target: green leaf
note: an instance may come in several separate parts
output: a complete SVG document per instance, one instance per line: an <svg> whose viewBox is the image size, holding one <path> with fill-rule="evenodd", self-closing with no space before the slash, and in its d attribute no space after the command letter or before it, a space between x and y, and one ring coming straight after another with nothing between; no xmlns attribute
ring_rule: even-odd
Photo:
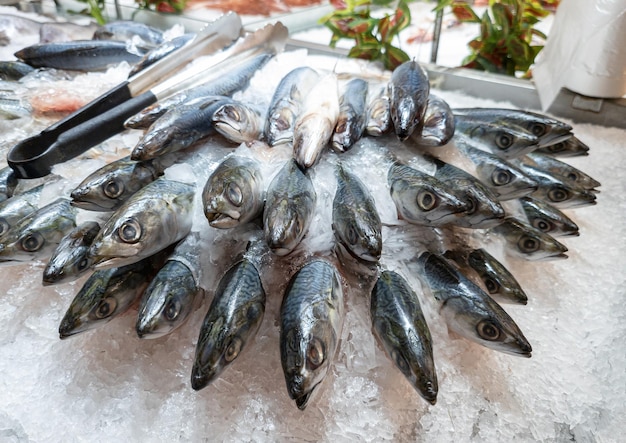
<svg viewBox="0 0 626 443"><path fill-rule="evenodd" d="M491 21L490 17L487 11L485 11L481 20L481 36L484 41L493 35L493 25Z"/></svg>
<svg viewBox="0 0 626 443"><path fill-rule="evenodd" d="M398 48L394 46L390 45L386 45L385 50L382 57L385 68L392 70L410 59L410 57L405 52Z"/></svg>
<svg viewBox="0 0 626 443"><path fill-rule="evenodd" d="M459 2L458 0L453 2L451 6L452 12L457 19L461 22L467 22L480 23L481 21L477 14L473 10L468 4L464 2Z"/></svg>
<svg viewBox="0 0 626 443"><path fill-rule="evenodd" d="M347 56L353 58L357 58L369 60L376 60L380 55L380 46L377 44L365 44L354 46L349 52Z"/></svg>
<svg viewBox="0 0 626 443"><path fill-rule="evenodd" d="M509 8L505 5L499 3L495 3L492 8L492 12L494 17L495 24L500 28L501 35L505 37L509 34L509 30L513 22L512 18L512 14Z"/></svg>

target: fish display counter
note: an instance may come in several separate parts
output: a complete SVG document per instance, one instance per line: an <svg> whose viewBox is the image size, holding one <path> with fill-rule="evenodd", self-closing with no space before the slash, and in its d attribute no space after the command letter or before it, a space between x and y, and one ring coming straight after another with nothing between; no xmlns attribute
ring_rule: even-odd
<svg viewBox="0 0 626 443"><path fill-rule="evenodd" d="M114 229L125 242L108 244L104 234L80 233L82 240L90 236L88 262L78 261L77 268L98 268L61 281L49 269L49 259L60 239L41 257L27 254L41 248L40 237L20 238L23 253L15 253L5 236L0 251L0 390L0 440L9 442L44 441L387 441L417 442L480 441L613 442L626 432L626 352L625 266L621 256L626 247L625 129L557 119L588 149L587 155L556 158L595 178L592 203L562 209L577 226L577 235L558 237L559 248L549 250L549 260L533 260L518 251L534 245L513 243L496 230L505 223L474 222L465 203L459 227L415 225L408 207L397 204L400 183L419 170L434 178L450 172L440 161L458 164L480 174L461 153L473 152L463 140L464 128L480 117L475 108L488 108L489 122L496 121L494 108L512 110L514 105L430 86L424 97L437 97L458 116L454 137L439 146L424 146L440 135L422 130L421 148L398 141L407 134L363 137L348 148L338 142L310 157L284 143L270 148L251 123L238 127L224 124L217 110L234 103L221 101L195 102L192 116L213 106L211 132L188 140L191 129L171 136L182 120L146 129L126 129L71 160L53 165L50 176L18 180L6 201L31 192L34 207L55 204L56 230L64 230L59 219L72 218L74 227ZM282 79L299 67L314 70L311 83L300 76L299 86L319 87L310 101L334 110L328 102L354 78L363 79L376 93L395 78L375 64L288 48L266 60L245 58L231 74L245 83L231 97L264 115ZM450 314L456 301L440 301L454 280L469 288L481 284L477 277L469 283L443 251L486 250L510 271L523 289L524 298L502 303L501 324L463 330L464 318L479 314L475 308ZM390 332L374 320L391 316L384 298L390 287L415 295L422 314L412 321L430 331L434 375L412 382L401 355L410 345L387 352ZM381 228L379 253L347 252L349 240L336 240L344 228L332 213L338 188L344 190L358 181L370 194ZM96 97L127 79L132 63L123 62L102 72L76 73L41 72L18 82L2 81L3 89L26 101L53 87L89 91ZM326 316L330 319L305 351L308 368L328 370L303 397L286 377L289 351L296 341L282 336L295 323ZM151 163L126 184L138 187L128 192L133 204L116 202L126 190L113 180L97 185L104 197L97 204L84 202L84 188L95 172L129 156L148 156L155 143L169 137L169 151L141 161ZM276 218L259 217L260 201L253 201L255 179L262 185L268 207L284 191L297 217L311 207L308 223L295 245L263 232ZM197 284L195 301L169 305L164 315L172 322L184 310L186 322L158 328L141 321L150 304L135 294L158 290L159 285L182 289ZM62 111L36 112L30 111L1 120L3 158L18 141L38 133L58 119ZM115 278L120 292L133 292L134 296L108 297L85 317L77 315L76 295L90 291L93 295ZM234 325L241 327L227 341L215 374L202 368L212 358L205 343ZM241 281L245 282L245 315L217 315L224 294L236 294ZM241 185L221 187L234 169L260 165ZM226 210L209 204L214 187L239 204ZM515 339L499 346L487 343L495 331ZM501 201L508 215L522 211L514 199ZM293 144L306 153L314 136L302 143L295 134ZM175 277L179 264L192 271L186 279ZM312 291L322 299L304 303L302 295ZM429 193L411 199L430 207ZM284 173L291 177L287 187L277 183ZM243 219L243 211L253 207L255 216ZM167 267L169 273L157 284L157 275ZM106 271L125 268L123 277ZM174 252L166 248L184 238Z"/></svg>

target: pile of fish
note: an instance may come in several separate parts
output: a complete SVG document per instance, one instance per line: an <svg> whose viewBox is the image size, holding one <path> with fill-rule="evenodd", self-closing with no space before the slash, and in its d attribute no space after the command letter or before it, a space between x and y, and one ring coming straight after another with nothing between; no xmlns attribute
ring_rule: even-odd
<svg viewBox="0 0 626 443"><path fill-rule="evenodd" d="M572 126L543 115L519 110L475 108L453 109L431 92L426 71L415 61L406 62L390 74L371 66L369 75L314 69L289 53L267 51L242 60L217 79L171 95L130 118L125 124L129 131L144 131L126 155L99 168L76 184L58 172L41 181L17 180L9 167L2 169L0 215L0 259L5 265L46 259L43 285L62 284L91 272L59 323L61 339L99 327L138 304L136 330L141 338L159 338L179 328L194 310L203 309L204 292L212 299L199 334L191 376L192 389L200 390L217 378L251 343L263 320L266 297L281 297L279 348L288 394L303 410L327 374L337 350L350 292L370 297L372 329L386 353L424 399L435 405L438 387L431 335L420 303L435 302L449 329L476 343L512 355L531 357L531 345L500 303L527 304L527 296L511 272L495 257L502 248L517 260L565 259L567 247L556 238L578 235L578 226L561 210L594 204L599 182L556 158L587 154L588 148L572 134ZM39 204L46 187L56 184L67 193L45 205ZM281 74L271 86L253 81L260 72ZM418 276L422 288L411 287L404 268ZM80 169L81 158L69 162L65 168Z"/></svg>

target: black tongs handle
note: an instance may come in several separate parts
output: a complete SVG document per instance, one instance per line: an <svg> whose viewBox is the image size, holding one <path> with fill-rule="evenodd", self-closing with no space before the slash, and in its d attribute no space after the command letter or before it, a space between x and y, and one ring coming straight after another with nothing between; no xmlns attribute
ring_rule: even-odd
<svg viewBox="0 0 626 443"><path fill-rule="evenodd" d="M36 136L26 139L19 144L20 150L13 149L9 154L8 159L9 165L14 169L20 178L29 178L42 177L50 173L53 165L64 162L77 156L123 130L125 120L158 100L152 92L148 91L133 98L127 99L113 108L98 113L77 125L76 120L72 117L70 128L65 130L51 127ZM41 145L47 146L42 152Z"/></svg>

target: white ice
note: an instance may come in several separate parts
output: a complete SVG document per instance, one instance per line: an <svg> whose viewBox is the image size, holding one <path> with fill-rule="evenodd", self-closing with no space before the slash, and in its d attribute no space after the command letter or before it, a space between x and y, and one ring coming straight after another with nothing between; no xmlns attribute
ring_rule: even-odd
<svg viewBox="0 0 626 443"><path fill-rule="evenodd" d="M176 333L156 340L142 341L134 333L135 310L100 328L60 342L57 329L65 310L85 279L47 288L41 285L42 262L0 268L0 393L0 442L139 441L272 441L555 442L619 442L626 433L626 303L626 267L622 256L626 248L626 188L623 169L626 164L626 130L573 123L575 135L591 147L590 156L564 160L603 182L596 206L566 211L580 227L580 237L563 240L570 249L568 261L532 263L499 256L520 282L530 299L527 306L505 306L533 346L533 358L524 359L498 353L449 334L434 305L422 296L423 307L433 338L435 362L439 380L439 396L435 407L424 402L386 356L371 333L367 284L355 282L347 294L347 312L340 345L334 364L317 397L302 413L288 397L282 372L278 344L278 314L287 276L296 266L290 257L265 262L263 280L267 294L266 314L257 337L216 382L199 392L192 391L189 380L199 328L211 297L210 291L202 307ZM349 151L355 169L363 174L389 224L383 260L405 274L420 295L419 284L402 259L409 258L415 236L388 236L403 229L384 199L384 184L375 181L376 172L358 164L358 151ZM221 231L211 244L217 258L207 266L218 276L226 270L238 247ZM319 211L311 236L322 240L309 247L320 252L329 243L328 206ZM323 160L314 178L320 204L331 205L334 183L321 175L331 166ZM453 106L476 106L478 100L457 92L435 91ZM232 147L239 150L258 149L253 155L272 155L257 147ZM481 100L480 106L512 106ZM117 137L108 142L113 146L125 138ZM251 84L264 85L261 76Z"/></svg>

